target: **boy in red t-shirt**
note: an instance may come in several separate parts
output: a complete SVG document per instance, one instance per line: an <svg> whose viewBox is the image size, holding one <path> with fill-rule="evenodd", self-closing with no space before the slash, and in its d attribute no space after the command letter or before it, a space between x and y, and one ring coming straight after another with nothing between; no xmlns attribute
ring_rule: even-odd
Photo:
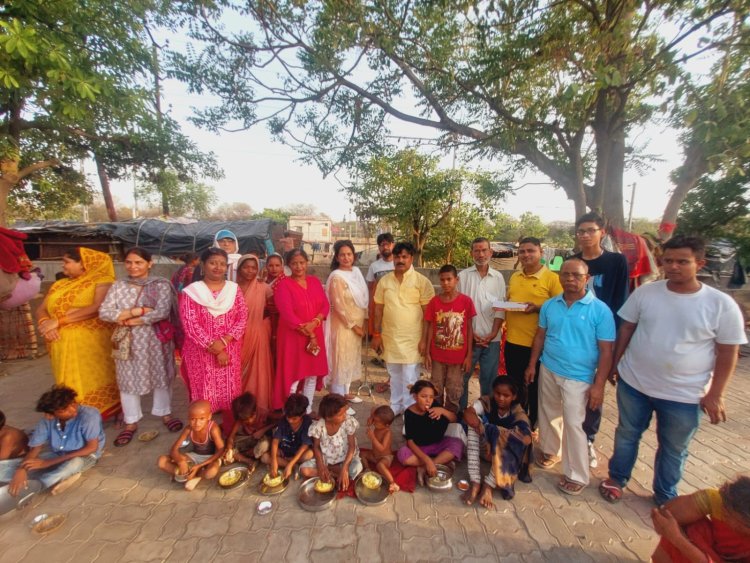
<svg viewBox="0 0 750 563"><path fill-rule="evenodd" d="M445 408L455 413L459 411L459 401L463 391L463 374L469 372L471 368L473 333L471 320L477 314L471 298L457 291L458 277L456 268L449 264L441 267L439 271L439 279L442 292L431 300L425 310L424 340L426 344L425 358L424 362L426 369L431 369L431 379L436 389L436 397ZM444 390L446 397L443 401Z"/></svg>

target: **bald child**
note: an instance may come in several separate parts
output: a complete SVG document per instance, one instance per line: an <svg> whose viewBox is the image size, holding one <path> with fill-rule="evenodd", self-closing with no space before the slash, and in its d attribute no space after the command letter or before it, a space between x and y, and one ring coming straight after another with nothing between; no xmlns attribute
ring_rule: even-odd
<svg viewBox="0 0 750 563"><path fill-rule="evenodd" d="M210 404L206 401L195 401L189 405L188 416L188 424L183 430L173 445L169 455L160 456L158 460L158 467L173 476L178 476L185 481L185 489L192 492L202 479L211 479L217 476L220 466L220 460L224 452L225 446L219 426L212 419ZM184 453L180 451L184 440L189 440L190 444Z"/></svg>

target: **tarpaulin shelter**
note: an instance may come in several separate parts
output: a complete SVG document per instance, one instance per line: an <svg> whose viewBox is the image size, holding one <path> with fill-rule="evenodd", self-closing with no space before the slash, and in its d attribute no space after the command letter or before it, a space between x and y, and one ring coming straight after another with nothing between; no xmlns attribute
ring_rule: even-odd
<svg viewBox="0 0 750 563"><path fill-rule="evenodd" d="M27 234L28 238L25 242L29 256L33 259L53 259L61 257L66 248L73 246L84 246L109 253L115 258L120 257L124 249L138 245L155 255L178 256L191 252L200 252L212 245L215 233L223 229L231 230L238 238L241 253L256 252L272 253L278 241L284 234L284 227L269 219L238 221L199 221L189 222L177 220L141 219L121 222L87 224L55 221L16 226L16 229Z"/></svg>

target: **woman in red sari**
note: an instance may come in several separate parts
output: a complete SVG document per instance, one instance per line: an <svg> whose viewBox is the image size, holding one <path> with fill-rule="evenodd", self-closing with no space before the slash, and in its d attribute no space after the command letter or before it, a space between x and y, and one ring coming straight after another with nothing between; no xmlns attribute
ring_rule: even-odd
<svg viewBox="0 0 750 563"><path fill-rule="evenodd" d="M267 301L272 295L271 287L258 279L260 264L258 257L250 253L239 258L237 274L239 287L248 309L248 317L241 352L242 386L244 391L248 391L255 397L258 414L262 420L271 409L273 372L273 364L270 347L271 327L270 318L265 314Z"/></svg>
<svg viewBox="0 0 750 563"><path fill-rule="evenodd" d="M276 378L273 397L273 408L278 409L282 408L287 397L295 392L299 392L298 386L303 386L303 392L309 401L308 412L310 412L315 390L320 389L324 378L328 373L328 366L325 347L323 324L329 312L329 303L322 285L316 277L307 275L308 257L302 249L293 249L286 254L286 263L292 275L283 279L277 285L274 297L279 316L276 363Z"/></svg>
<svg viewBox="0 0 750 563"><path fill-rule="evenodd" d="M721 561L750 561L750 476L740 476L735 481L726 483L719 489L708 489L674 498L661 507L653 509L652 516L655 530L662 538L651 560L657 563L668 562L702 562L717 563Z"/></svg>

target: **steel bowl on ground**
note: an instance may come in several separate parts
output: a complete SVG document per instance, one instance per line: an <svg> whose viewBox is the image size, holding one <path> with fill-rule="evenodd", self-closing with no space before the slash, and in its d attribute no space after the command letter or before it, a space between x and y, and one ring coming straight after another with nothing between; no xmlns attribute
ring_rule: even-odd
<svg viewBox="0 0 750 563"><path fill-rule="evenodd" d="M263 495L267 496L271 496L280 494L285 491L289 484L290 480L288 479L283 480L281 484L273 487L269 486L264 483L264 478L261 479L258 485L258 492Z"/></svg>
<svg viewBox="0 0 750 563"><path fill-rule="evenodd" d="M28 505L36 494L44 488L40 481L33 479L28 479L26 487L19 492L17 496L12 496L9 491L9 485L0 487L0 515L4 514L14 509L21 509Z"/></svg>
<svg viewBox="0 0 750 563"><path fill-rule="evenodd" d="M388 482L381 478L380 481L380 485L374 489L364 486L363 479L367 472L359 476L355 483L355 494L360 502L368 506L378 506L384 504L387 500L389 495L388 488Z"/></svg>
<svg viewBox="0 0 750 563"><path fill-rule="evenodd" d="M227 490L231 490L239 488L247 484L251 473L248 467L243 464L233 464L223 469L217 477L217 482L220 488ZM231 479L231 482L227 484L222 484L222 478L227 479Z"/></svg>
<svg viewBox="0 0 750 563"><path fill-rule="evenodd" d="M437 474L433 477L428 477L426 481L427 486L432 490L443 492L452 489L453 483L452 479L454 471L451 467L441 464L436 464Z"/></svg>
<svg viewBox="0 0 750 563"><path fill-rule="evenodd" d="M315 490L315 484L319 481L319 477L313 477L301 483L298 495L298 501L301 507L306 510L312 512L322 511L331 507L336 498L337 492L335 486L330 492L324 493L320 493Z"/></svg>
<svg viewBox="0 0 750 563"><path fill-rule="evenodd" d="M44 535L58 529L66 520L66 516L62 514L41 514L32 519L30 525L32 530L40 535Z"/></svg>

